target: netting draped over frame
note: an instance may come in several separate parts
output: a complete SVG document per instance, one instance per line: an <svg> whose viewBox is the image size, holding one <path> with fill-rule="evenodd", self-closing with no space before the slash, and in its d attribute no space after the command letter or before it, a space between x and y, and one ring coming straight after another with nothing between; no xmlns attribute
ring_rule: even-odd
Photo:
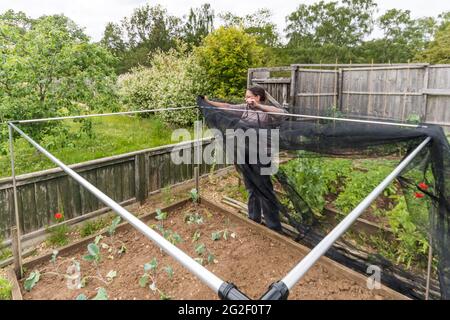
<svg viewBox="0 0 450 320"><path fill-rule="evenodd" d="M450 300L450 146L442 128L434 125L418 128L326 120L316 120L279 116L272 123L254 124L241 120L242 113L212 106L199 96L197 103L209 128L217 129L224 134L227 129L254 129L258 132L262 129L270 130L279 129L279 150L303 150L325 155L376 155L381 156L394 153L401 148L406 151L406 156L428 137L432 139L427 145L402 172L398 177L408 208L408 212L412 212L417 209L413 199L414 193L419 191L425 194L429 212L427 230L432 238L433 249L438 261L438 272L441 291L441 298ZM301 231L307 221L296 222L292 211L286 208L263 181L260 174L245 163L237 165L238 170L248 179L258 186L258 195L273 202L287 218L289 222ZM309 209L306 203L292 185L288 176L280 169L275 177L288 195L297 213L307 214ZM424 180L430 188L423 190L418 184ZM249 144L241 144L237 148L245 148L244 152L248 152Z"/></svg>

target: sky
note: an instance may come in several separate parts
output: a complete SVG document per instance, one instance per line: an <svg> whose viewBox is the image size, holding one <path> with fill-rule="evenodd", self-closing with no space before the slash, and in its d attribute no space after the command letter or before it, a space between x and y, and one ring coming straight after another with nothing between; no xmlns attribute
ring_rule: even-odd
<svg viewBox="0 0 450 320"><path fill-rule="evenodd" d="M285 17L295 10L301 3L310 4L317 0L304 0L300 1L286 0L220 0L168 0L164 1L154 0L79 0L75 1L61 0L0 0L0 13L10 9L17 11L22 11L32 18L36 18L42 15L63 13L85 29L86 33L95 41L100 41L105 25L109 22L120 22L124 16L130 16L134 9L147 3L151 5L160 4L164 6L170 14L181 17L186 14L191 7L198 7L205 2L210 3L216 13L230 11L235 14L242 15L253 13L260 8L269 8L273 14L272 20L277 24L278 29L281 33L285 26ZM411 11L413 17L435 16L445 11L450 11L450 0L377 0L379 12L383 12L391 8L406 9Z"/></svg>

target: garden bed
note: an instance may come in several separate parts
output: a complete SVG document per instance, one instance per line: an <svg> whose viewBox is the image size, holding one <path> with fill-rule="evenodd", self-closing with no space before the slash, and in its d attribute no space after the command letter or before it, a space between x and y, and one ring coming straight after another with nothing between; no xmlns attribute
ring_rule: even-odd
<svg viewBox="0 0 450 320"><path fill-rule="evenodd" d="M88 253L87 245L95 241L96 235L60 249L55 260L50 254L32 260L25 264L26 272L24 279L18 280L24 299L74 299L78 297L93 298L98 292L100 287L104 288L109 299L159 299L163 298L182 299L217 299L216 294L150 241L126 223L118 226L112 238L106 235L98 242L100 260L97 264L82 259ZM245 293L252 298L259 298L267 289L270 284L282 278L309 250L285 237L273 232L262 226L254 223L202 198L202 205L196 205L188 200L183 200L163 209L162 212L148 214L140 218L158 230L164 230L167 238L224 280L233 282ZM385 287L378 290L369 290L366 286L366 277L323 257L291 292L289 299L401 299L405 297ZM83 288L67 289L67 279L61 274L53 274L57 265L63 274L68 266L73 263L73 258L79 262L82 277L89 277ZM24 282L37 269L41 275L39 280L30 291L24 290ZM119 255L114 251L124 244L126 251ZM153 280L155 285L149 288ZM147 272L143 271L146 264ZM109 248L114 248L111 253Z"/></svg>

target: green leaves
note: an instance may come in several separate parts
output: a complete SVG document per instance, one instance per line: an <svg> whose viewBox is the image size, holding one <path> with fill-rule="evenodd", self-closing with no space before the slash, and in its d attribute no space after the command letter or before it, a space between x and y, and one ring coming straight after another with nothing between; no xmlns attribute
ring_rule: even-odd
<svg viewBox="0 0 450 320"><path fill-rule="evenodd" d="M215 262L215 257L212 253L208 253L207 260L208 263L210 264Z"/></svg>
<svg viewBox="0 0 450 320"><path fill-rule="evenodd" d="M97 263L100 261L100 250L97 244L93 243L89 243L87 247L88 251L89 254L88 254L82 257L85 261Z"/></svg>
<svg viewBox="0 0 450 320"><path fill-rule="evenodd" d="M144 271L147 272L152 271L156 271L157 265L158 267L158 263L156 259L157 258L153 258L151 261L151 262L144 264Z"/></svg>
<svg viewBox="0 0 450 320"><path fill-rule="evenodd" d="M24 287L26 291L31 291L34 286L39 282L41 274L40 273L38 270L34 270L25 281L24 283Z"/></svg>
<svg viewBox="0 0 450 320"><path fill-rule="evenodd" d="M75 300L88 300L86 295L84 294L79 294L76 298Z"/></svg>
<svg viewBox="0 0 450 320"><path fill-rule="evenodd" d="M88 253L89 251L90 255L94 256L98 256L100 251L98 246L96 244L92 243L89 243L87 249L88 247Z"/></svg>
<svg viewBox="0 0 450 320"><path fill-rule="evenodd" d="M114 235L115 231L117 227L121 221L121 217L119 216L118 216L114 218L111 224L108 229L108 232L110 236Z"/></svg>
<svg viewBox="0 0 450 320"><path fill-rule="evenodd" d="M92 300L108 300L108 297L106 289L102 287L101 287L97 290L97 294L96 295ZM80 294L74 299L77 300L88 300L87 296L84 294Z"/></svg>
<svg viewBox="0 0 450 320"><path fill-rule="evenodd" d="M195 252L199 255L201 255L205 253L206 249L205 245L202 243L201 243L195 246Z"/></svg>
<svg viewBox="0 0 450 320"><path fill-rule="evenodd" d="M187 224L203 224L204 222L203 218L199 213L195 212L196 213L187 214L185 215L184 220Z"/></svg>
<svg viewBox="0 0 450 320"><path fill-rule="evenodd" d="M37 19L25 18L28 22L24 25L17 21L11 24L0 18L0 27L2 35L2 44L0 48L0 56L4 57L0 65L0 92L2 111L5 120L38 118L60 116L71 114L81 114L105 107L105 101L110 101L112 106L116 105L117 101L114 90L115 76L112 66L113 56L98 44L90 43L89 39L75 23L63 15L47 15ZM47 147L56 146L60 143L65 143L51 138L50 132L54 133L63 128L63 123L44 124L28 128L28 133Z"/></svg>
<svg viewBox="0 0 450 320"><path fill-rule="evenodd" d="M174 272L172 267L170 266L166 266L164 269L167 274L170 280L171 279L172 279Z"/></svg>
<svg viewBox="0 0 450 320"><path fill-rule="evenodd" d="M211 239L214 241L219 240L221 237L221 233L220 231L218 232L213 232L211 235Z"/></svg>
<svg viewBox="0 0 450 320"><path fill-rule="evenodd" d="M169 229L164 229L161 225L157 225L156 228L162 233L163 237L169 241L173 244L175 244L179 243L183 241L182 237L177 233Z"/></svg>
<svg viewBox="0 0 450 320"><path fill-rule="evenodd" d="M195 189L191 189L190 193L189 193L191 198L194 203L197 203L199 198L198 191L194 188Z"/></svg>
<svg viewBox="0 0 450 320"><path fill-rule="evenodd" d="M162 212L161 209L157 209L156 212L156 216L155 218L160 221L165 220L167 219L168 215L166 212Z"/></svg>
<svg viewBox="0 0 450 320"><path fill-rule="evenodd" d="M223 237L224 240L228 240L229 233L228 229L227 229L219 231L215 232L214 231L211 235L211 239L214 241L220 240ZM229 235L233 238L237 237L235 236L237 235L233 232Z"/></svg>
<svg viewBox="0 0 450 320"><path fill-rule="evenodd" d="M92 300L108 300L108 296L106 290L106 289L102 288L102 287L98 289L97 294Z"/></svg>
<svg viewBox="0 0 450 320"><path fill-rule="evenodd" d="M195 105L197 95L201 92L206 92L207 83L201 75L203 71L200 67L193 54L186 52L186 48L183 44L179 51L173 49L163 52L154 53L150 62L151 66L147 68L141 67L128 74L120 76L118 81L119 91L119 95L126 108L132 110L153 108L155 109L171 107L178 107ZM191 125L196 119L197 112L193 109L162 112L158 112L153 115L157 118L172 125L187 126Z"/></svg>
<svg viewBox="0 0 450 320"><path fill-rule="evenodd" d="M140 277L139 282L140 287L142 287L142 288L146 287L149 281L149 276L148 274L144 274L144 275Z"/></svg>
<svg viewBox="0 0 450 320"><path fill-rule="evenodd" d="M247 33L241 27L227 27L220 27L208 35L204 40L202 46L198 47L195 51L196 56L200 65L204 70L205 75L203 77L211 87L211 90L215 96L219 97L242 96L242 89L246 87L247 70L251 67L262 64L263 48L259 46L255 38Z"/></svg>

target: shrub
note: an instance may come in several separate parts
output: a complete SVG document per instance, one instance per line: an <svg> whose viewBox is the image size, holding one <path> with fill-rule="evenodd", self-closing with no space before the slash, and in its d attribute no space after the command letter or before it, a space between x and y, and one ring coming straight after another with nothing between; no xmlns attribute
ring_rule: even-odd
<svg viewBox="0 0 450 320"><path fill-rule="evenodd" d="M215 96L222 98L226 98L232 96L242 96L246 85L247 74L248 68L255 67L262 63L263 52L263 48L257 44L256 39L240 28L234 27L221 27L210 34L204 39L203 45L194 50L199 62L205 73L205 78L211 86L212 91Z"/></svg>
<svg viewBox="0 0 450 320"><path fill-rule="evenodd" d="M130 72L119 77L118 84L120 97L126 107L130 110L158 109L162 108L196 106L196 95L208 93L207 85L201 74L199 66L193 54L187 53L185 45L180 44L178 49L172 49L167 52L160 52L155 54L151 61L151 67L147 68L142 67L134 69ZM165 122L183 126L191 125L195 120L198 112L194 109L187 109L170 112L158 112L154 115ZM143 116L149 116L149 114Z"/></svg>
<svg viewBox="0 0 450 320"><path fill-rule="evenodd" d="M0 300L10 300L12 296L12 286L9 281L1 277L0 278Z"/></svg>

